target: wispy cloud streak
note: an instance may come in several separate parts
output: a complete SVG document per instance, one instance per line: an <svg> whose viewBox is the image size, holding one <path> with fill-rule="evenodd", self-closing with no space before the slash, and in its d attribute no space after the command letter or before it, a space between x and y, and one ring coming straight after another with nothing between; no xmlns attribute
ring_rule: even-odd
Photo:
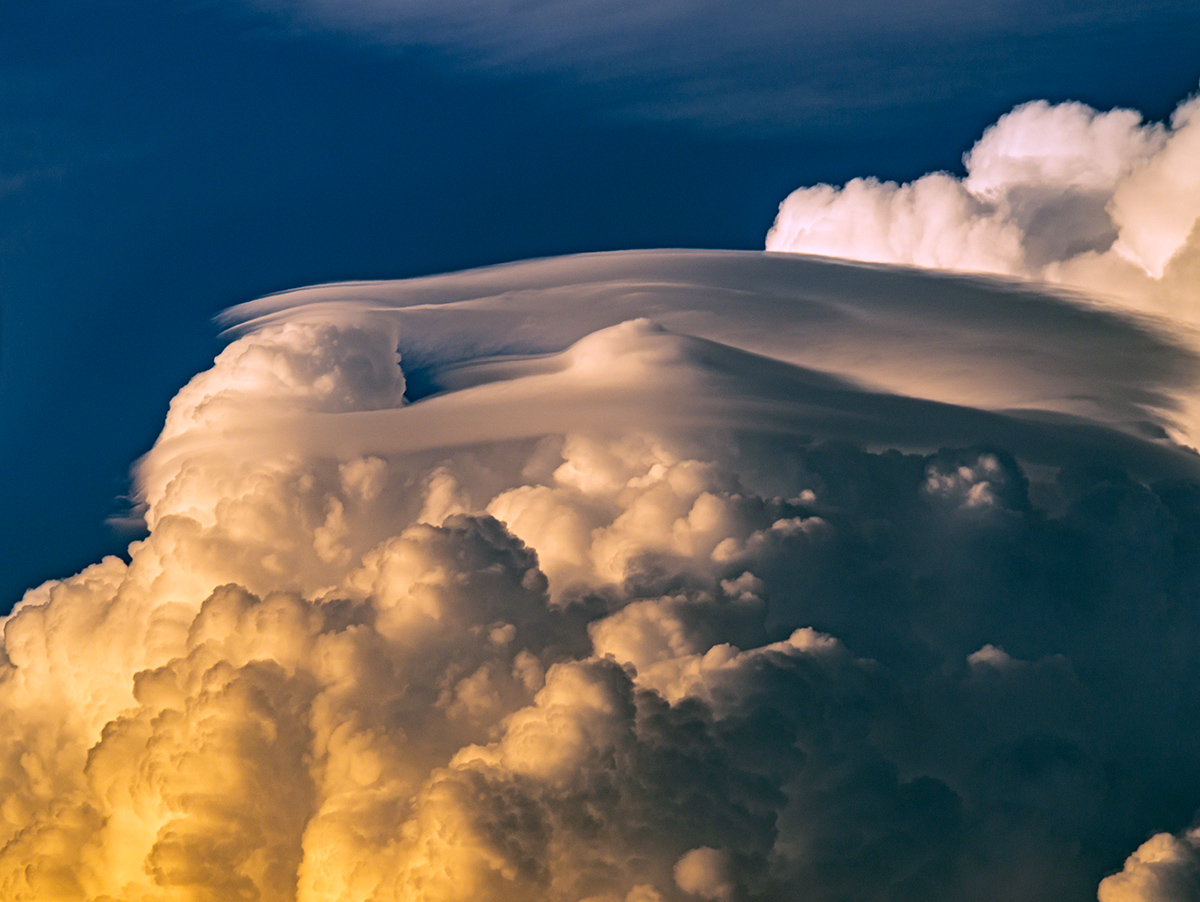
<svg viewBox="0 0 1200 902"><path fill-rule="evenodd" d="M638 2L627 0L547 0L531 4L498 0L354 0L244 1L300 31L335 31L388 47L433 49L466 68L511 74L556 73L616 90L608 105L650 118L683 119L712 126L766 129L831 126L833 118L881 108L898 110L944 99L955 91L994 90L989 79L1015 77L1019 68L1006 58L1028 41L1055 37L1059 43L1120 28L1200 27L1192 8L1178 0L1057 4L1053 9L1023 0L997 0L967 5L931 0L889 3L867 0L838 4L783 0L746 4L722 0ZM991 48L1000 48L998 57L986 59Z"/></svg>

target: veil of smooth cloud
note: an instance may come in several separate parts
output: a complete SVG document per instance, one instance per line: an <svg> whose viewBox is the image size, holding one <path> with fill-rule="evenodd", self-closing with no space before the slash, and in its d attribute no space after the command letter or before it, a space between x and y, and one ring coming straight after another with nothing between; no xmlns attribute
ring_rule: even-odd
<svg viewBox="0 0 1200 902"><path fill-rule="evenodd" d="M766 243L767 249L941 269L995 273L1048 281L1195 322L1200 311L1200 97L1181 103L1167 124L1145 123L1137 112L1120 109L1102 113L1078 103L1049 104L1041 100L1020 106L991 126L964 158L965 179L937 172L903 185L863 177L838 188L825 185L798 189L784 201Z"/></svg>
<svg viewBox="0 0 1200 902"><path fill-rule="evenodd" d="M974 78L982 91L997 74L1014 81L1022 74L1003 51L984 63L988 47L1055 34L1064 46L1082 35L1104 35L1117 28L1143 27L1158 32L1165 22L1189 31L1197 27L1193 7L1185 0L1143 0L1135 5L1121 0L1065 0L1051 7L1022 0L991 0L969 4L938 0L846 0L838 5L807 0L763 0L750 4L724 0L548 0L521 4L506 0L239 0L235 5L265 12L295 30L345 33L371 43L400 48L431 48L466 68L528 75L533 72L565 73L582 82L610 84L619 96L607 101L628 114L654 119L686 120L716 127L793 128L845 116L848 110L908 107L955 92L952 86ZM981 73L969 71L958 48L964 48ZM896 86L896 64L906 72L902 87Z"/></svg>
<svg viewBox="0 0 1200 902"><path fill-rule="evenodd" d="M908 0L887 4L869 0L852 0L836 7L807 0L770 0L747 7L722 0L670 0L651 4L629 0L548 0L534 5L505 0L247 0L262 8L288 15L298 22L360 32L376 40L408 44L431 44L475 50L497 61L521 59L530 62L588 64L605 57L621 57L663 40L663 34L687 40L653 65L669 67L692 64L750 47L779 48L779 37L826 39L914 32L939 26L973 32L1031 29L1018 21L1035 10L1024 0L989 0L968 6L943 0ZM1085 3L1069 0L1054 10L1038 8L1037 28L1049 31L1068 23L1125 23L1152 14L1176 14L1188 8L1179 0L1150 0L1133 7L1113 0ZM710 39L707 49L696 38L702 34Z"/></svg>
<svg viewBox="0 0 1200 902"><path fill-rule="evenodd" d="M1191 449L1200 355L1175 325L1005 281L770 254L684 251L623 253L548 260L419 280L322 286L271 297L230 311L231 344L173 400L161 437L137 469L150 534L129 552L30 591L5 623L0 692L0 897L78 902L476 900L658 902L812 899L1161 902L1195 899L1198 854L1192 816L1200 801L1200 671L1193 651L1200 639L1200 458ZM1163 163L1176 133L1038 107L1034 115L1077 117L1082 142L1099 127L1129 138L1111 162L1081 174L1071 162L1035 161L1032 168L1092 188L1128 178L1127 154ZM1001 164L972 167L979 185L1012 180Z"/></svg>

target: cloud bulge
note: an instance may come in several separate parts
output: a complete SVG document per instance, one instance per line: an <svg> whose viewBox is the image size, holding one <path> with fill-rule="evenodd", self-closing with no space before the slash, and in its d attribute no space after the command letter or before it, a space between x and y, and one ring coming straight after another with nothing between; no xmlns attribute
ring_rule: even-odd
<svg viewBox="0 0 1200 902"><path fill-rule="evenodd" d="M1193 648L1200 639L1200 467L1194 402L1200 365L1187 314L1156 295L1176 256L1109 303L1050 287L1030 252L1042 234L1018 215L1028 187L1054 218L1082 195L1086 236L1124 188L1137 215L1143 186L1188 170L1191 105L1168 126L1142 126L1135 115L1038 104L1016 110L972 150L967 180L936 183L1015 240L1004 278L957 272L970 257L847 262L782 252L649 251L557 258L415 280L324 285L265 298L226 313L230 344L174 398L158 441L136 469L149 532L128 554L31 590L5 622L0 679L0 895L7 899L140 902L186 900L539 900L603 902L782 899L1183 901L1196 898L1200 741L1192 725L1200 684ZM853 221L893 236L930 219L921 199L904 221L873 194ZM1179 232L1186 191L1160 221L1120 219L1160 250ZM837 221L855 188L800 196ZM863 183L885 199L910 188ZM952 238L965 220L941 219Z"/></svg>
<svg viewBox="0 0 1200 902"><path fill-rule="evenodd" d="M1127 305L1193 321L1200 306L1197 277L1200 268L1200 169L1200 97L1181 102L1167 124L1145 123L1136 111L1119 109L1100 113L1080 103L1031 102L1020 106L989 127L964 158L965 178L937 172L903 185L864 177L838 188L825 185L798 189L784 201L766 242L767 250L812 253L859 260L1018 276L1074 287L1096 297L1117 296Z"/></svg>

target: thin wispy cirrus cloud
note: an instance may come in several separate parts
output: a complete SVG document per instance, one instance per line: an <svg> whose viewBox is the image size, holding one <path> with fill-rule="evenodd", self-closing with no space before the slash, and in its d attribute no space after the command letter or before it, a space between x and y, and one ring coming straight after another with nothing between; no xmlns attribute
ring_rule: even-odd
<svg viewBox="0 0 1200 902"><path fill-rule="evenodd" d="M995 0L972 4L919 0L892 3L864 0L836 4L774 0L749 4L718 0L645 3L622 0L547 0L543 2L402 2L398 0L292 0L251 0L251 6L298 30L334 30L391 47L434 49L466 68L523 75L543 70L607 88L615 95L607 102L623 113L654 119L683 120L715 127L738 126L765 129L823 128L856 111L911 107L974 94L994 95L1038 65L1027 48L1039 40L1055 53L1072 55L1076 44L1131 29L1198 24L1194 4L1175 0L1039 3L1028 0Z"/></svg>

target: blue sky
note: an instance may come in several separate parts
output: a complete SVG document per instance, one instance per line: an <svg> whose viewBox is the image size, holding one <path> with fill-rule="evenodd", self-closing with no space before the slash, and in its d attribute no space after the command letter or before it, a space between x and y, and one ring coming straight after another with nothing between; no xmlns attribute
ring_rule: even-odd
<svg viewBox="0 0 1200 902"><path fill-rule="evenodd" d="M105 522L125 509L129 465L154 441L171 395L221 347L211 317L232 304L292 286L341 279L399 277L578 251L659 247L760 248L780 201L796 186L868 174L903 180L937 169L961 170L961 155L996 116L1028 98L1078 99L1100 108L1128 105L1160 119L1200 84L1200 9L1193 3L987 3L962 14L957 4L857 2L835 15L807 3L627 3L622 0L560 0L543 4L459 3L87 2L50 1L0 7L0 298L4 306L0 382L0 607L8 608L26 587L122 550L131 535Z"/></svg>

